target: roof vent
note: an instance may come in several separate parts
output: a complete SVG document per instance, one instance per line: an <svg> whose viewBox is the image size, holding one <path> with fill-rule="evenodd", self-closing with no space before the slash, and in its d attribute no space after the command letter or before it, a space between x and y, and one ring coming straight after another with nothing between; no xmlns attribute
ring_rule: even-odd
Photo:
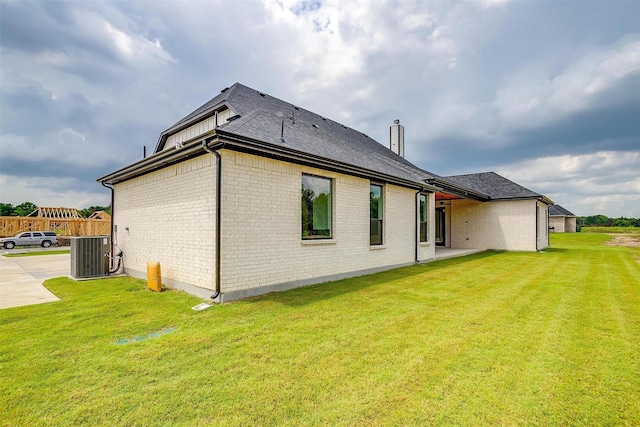
<svg viewBox="0 0 640 427"><path fill-rule="evenodd" d="M267 96L263 93L262 92L258 92L260 96L264 97Z"/></svg>
<svg viewBox="0 0 640 427"><path fill-rule="evenodd" d="M403 158L404 158L404 126L400 124L400 119L395 119L393 124L390 128L390 149L396 154Z"/></svg>
<svg viewBox="0 0 640 427"><path fill-rule="evenodd" d="M319 129L319 126L316 124L312 124L312 128L313 127L317 129Z"/></svg>
<svg viewBox="0 0 640 427"><path fill-rule="evenodd" d="M225 87L222 91L221 89L221 93L222 93L226 92L229 88L230 87Z"/></svg>
<svg viewBox="0 0 640 427"><path fill-rule="evenodd" d="M227 121L228 122L229 122L239 119L241 116L238 114L237 114L233 116L228 118Z"/></svg>

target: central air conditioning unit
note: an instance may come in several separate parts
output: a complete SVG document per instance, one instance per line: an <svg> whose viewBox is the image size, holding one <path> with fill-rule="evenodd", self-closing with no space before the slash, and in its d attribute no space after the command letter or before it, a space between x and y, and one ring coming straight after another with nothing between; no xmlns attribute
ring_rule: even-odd
<svg viewBox="0 0 640 427"><path fill-rule="evenodd" d="M84 237L71 237L70 243L71 245L71 262L70 275L75 279L82 279L106 276L109 272L109 258L110 238L107 236L86 236Z"/></svg>

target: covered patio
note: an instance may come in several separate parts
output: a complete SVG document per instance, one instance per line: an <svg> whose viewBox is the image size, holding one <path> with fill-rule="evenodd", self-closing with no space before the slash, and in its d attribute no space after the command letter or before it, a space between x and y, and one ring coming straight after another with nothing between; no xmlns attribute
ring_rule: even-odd
<svg viewBox="0 0 640 427"><path fill-rule="evenodd" d="M548 205L553 204L551 200L493 172L485 173L438 177L428 180L429 183L440 188L435 194L435 232L434 241L438 249L482 250L487 249L521 251L536 251L548 247ZM465 255L454 252L442 252L441 256L436 253L436 259Z"/></svg>
<svg viewBox="0 0 640 427"><path fill-rule="evenodd" d="M453 258L460 257L477 253L484 252L486 249L459 249L449 248L437 246L435 249L435 259L436 261Z"/></svg>

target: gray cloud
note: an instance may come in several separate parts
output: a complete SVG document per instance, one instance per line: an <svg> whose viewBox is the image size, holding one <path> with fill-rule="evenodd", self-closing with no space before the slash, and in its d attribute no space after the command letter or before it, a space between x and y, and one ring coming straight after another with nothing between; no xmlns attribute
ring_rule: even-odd
<svg viewBox="0 0 640 427"><path fill-rule="evenodd" d="M386 144L389 124L398 117L406 127L407 157L421 167L443 175L494 170L534 190L543 192L577 213L640 216L640 187L637 182L640 145L640 30L635 2L485 2L351 1L264 0L251 2L150 2L0 1L1 60L0 178L3 202L16 203L29 199L37 203L76 206L108 203L108 194L94 179L142 157L142 146L153 147L160 132L234 82L246 84L351 126Z"/></svg>

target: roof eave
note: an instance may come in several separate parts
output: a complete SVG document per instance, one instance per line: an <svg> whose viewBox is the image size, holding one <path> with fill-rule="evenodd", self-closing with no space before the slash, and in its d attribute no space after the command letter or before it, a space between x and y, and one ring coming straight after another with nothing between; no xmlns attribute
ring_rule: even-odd
<svg viewBox="0 0 640 427"><path fill-rule="evenodd" d="M97 179L98 182L113 185L173 164L206 153L201 143L206 140L213 142L217 140L223 147L231 150L250 153L285 161L307 165L333 171L366 178L371 178L398 185L428 192L442 191L440 187L427 183L407 179L390 175L298 151L286 147L247 138L216 129L185 142L181 148L163 150L109 174Z"/></svg>
<svg viewBox="0 0 640 427"><path fill-rule="evenodd" d="M444 179L436 177L425 180L430 184L438 187L445 191L465 198L469 198L481 201L487 201L492 200L490 196L484 193L480 192L458 185Z"/></svg>
<svg viewBox="0 0 640 427"><path fill-rule="evenodd" d="M507 201L530 200L534 200L541 201L548 205L552 205L554 203L549 198L543 195L535 194L530 196L508 197L492 198L491 202L492 201Z"/></svg>
<svg viewBox="0 0 640 427"><path fill-rule="evenodd" d="M551 199L544 195L540 195L540 201L542 201L548 205L550 206L551 205L555 204Z"/></svg>
<svg viewBox="0 0 640 427"><path fill-rule="evenodd" d="M411 180L360 167L315 155L295 150L284 145L266 142L236 135L219 129L216 134L226 142L225 147L231 149L272 158L279 160L316 167L323 169L369 179L373 178L381 181L415 189L430 192L441 191L439 187L417 180Z"/></svg>

